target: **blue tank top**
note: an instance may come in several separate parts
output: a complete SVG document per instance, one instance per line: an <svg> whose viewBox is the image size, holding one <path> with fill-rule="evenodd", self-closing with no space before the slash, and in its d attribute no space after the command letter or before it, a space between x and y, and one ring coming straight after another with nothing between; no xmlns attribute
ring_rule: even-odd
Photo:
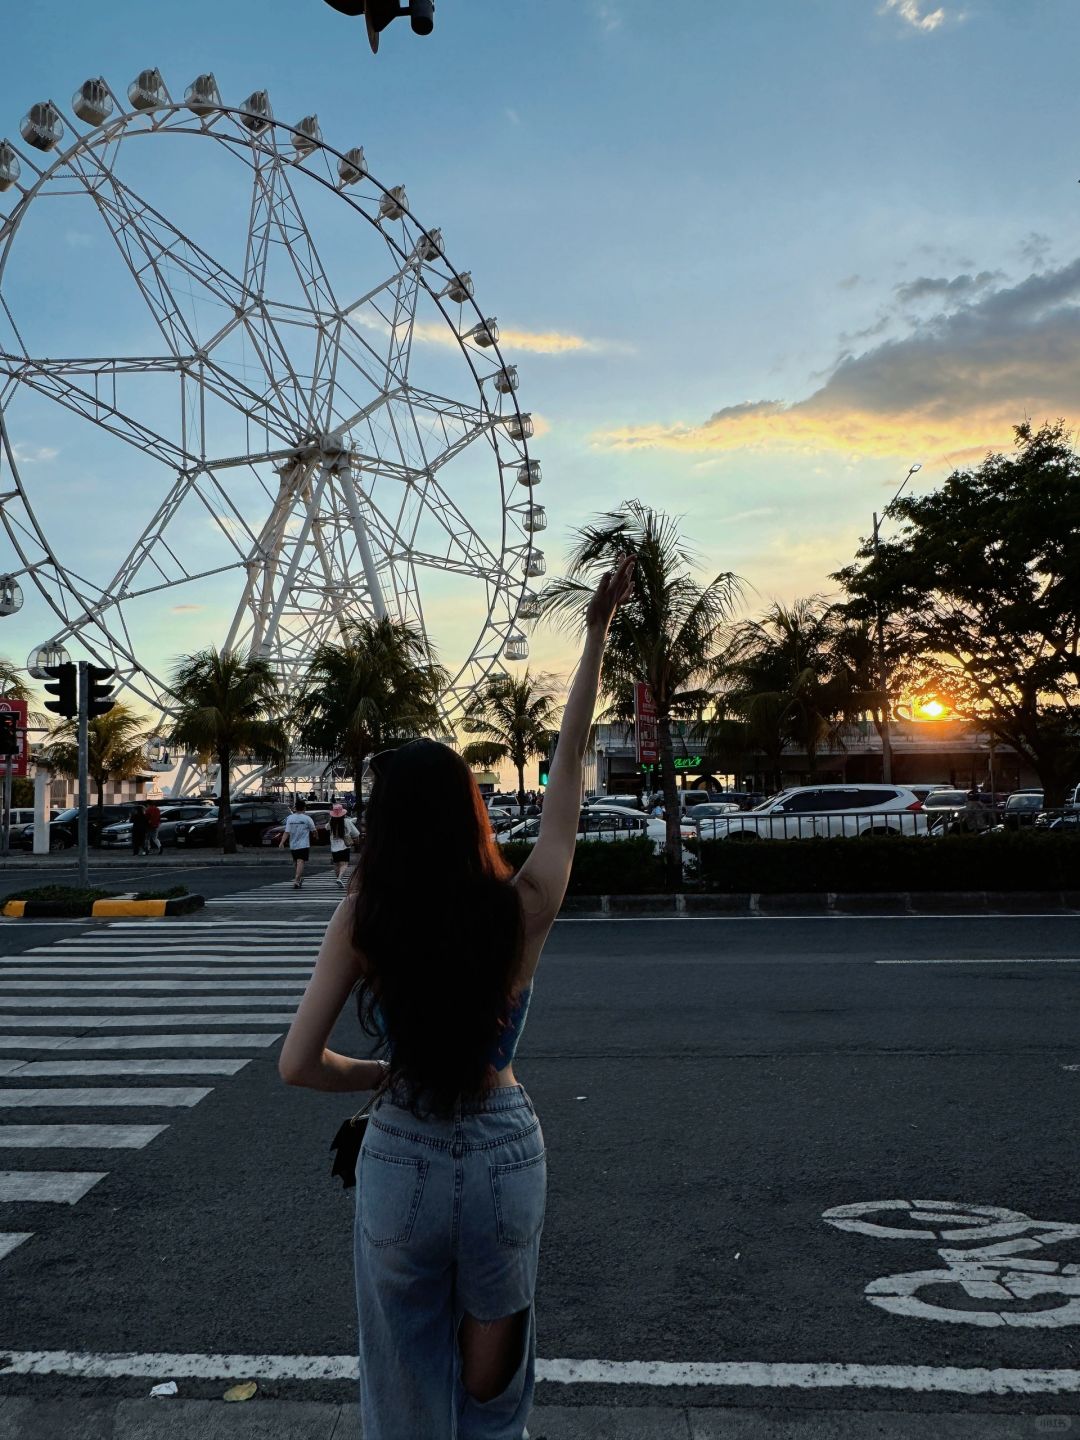
<svg viewBox="0 0 1080 1440"><path fill-rule="evenodd" d="M507 1068L515 1057L518 1044L525 1025L532 994L531 984L521 991L516 1002L507 1014L505 1027L501 1032L499 1042L488 1056L488 1062L498 1073ZM386 1031L381 1008L376 1002L372 1011L372 1017L381 1034L385 1037Z"/></svg>

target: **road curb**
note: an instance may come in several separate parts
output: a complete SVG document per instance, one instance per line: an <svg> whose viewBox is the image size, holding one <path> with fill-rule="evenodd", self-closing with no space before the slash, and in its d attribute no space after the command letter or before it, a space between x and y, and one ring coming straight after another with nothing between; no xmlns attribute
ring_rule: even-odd
<svg viewBox="0 0 1080 1440"><path fill-rule="evenodd" d="M1080 910L1080 892L1037 892L930 891L924 892L740 892L708 894L683 892L667 895L628 895L567 896L560 913L565 918L676 916L688 918L740 915L780 916L819 915L918 915L1044 913L1071 913Z"/></svg>
<svg viewBox="0 0 1080 1440"><path fill-rule="evenodd" d="M139 916L149 918L189 914L205 906L205 898L200 895L188 895L169 899L140 900L110 898L79 904L57 901L22 900L16 899L6 901L0 913L6 918L106 918Z"/></svg>

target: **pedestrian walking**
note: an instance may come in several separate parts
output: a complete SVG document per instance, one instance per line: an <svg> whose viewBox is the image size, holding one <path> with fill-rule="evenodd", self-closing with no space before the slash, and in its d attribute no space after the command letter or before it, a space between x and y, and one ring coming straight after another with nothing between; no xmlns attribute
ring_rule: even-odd
<svg viewBox="0 0 1080 1440"><path fill-rule="evenodd" d="M142 802L138 802L132 816L132 855L144 855L146 851L146 844L148 832L148 823L145 809Z"/></svg>
<svg viewBox="0 0 1080 1440"><path fill-rule="evenodd" d="M306 801L298 796L294 803L294 810L284 821L283 833L279 845L280 849L288 842L294 866L293 888L298 889L302 887L305 867L310 855L310 844L316 832L316 825L306 813Z"/></svg>
<svg viewBox="0 0 1080 1440"><path fill-rule="evenodd" d="M162 854L162 845L159 834L162 817L160 809L152 799L145 807L145 815L147 830L145 845L145 853Z"/></svg>
<svg viewBox="0 0 1080 1440"><path fill-rule="evenodd" d="M350 846L359 839L359 832L354 822L348 815L343 804L336 803L331 807L329 828L331 859L337 883L345 889L345 874L349 866Z"/></svg>
<svg viewBox="0 0 1080 1440"><path fill-rule="evenodd" d="M523 1440L533 1395L536 1347L534 1295L546 1196L545 1144L539 1120L513 1065L543 947L563 899L575 850L583 766L608 627L615 609L630 593L634 565L628 559L603 577L588 605L585 644L562 721L538 839L516 878L498 851L474 777L460 756L442 743L422 739L374 756L364 839L350 890L328 927L311 980L285 1041L278 1067L287 1083L323 1090L376 1091L358 1157L354 1250L360 1345L360 1408L364 1440ZM338 1016L355 991L360 1025L387 1059L355 1059L326 1049Z"/></svg>

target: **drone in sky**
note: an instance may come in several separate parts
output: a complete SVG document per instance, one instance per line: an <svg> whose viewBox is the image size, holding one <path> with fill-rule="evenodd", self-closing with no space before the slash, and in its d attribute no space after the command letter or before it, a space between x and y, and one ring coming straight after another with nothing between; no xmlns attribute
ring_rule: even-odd
<svg viewBox="0 0 1080 1440"><path fill-rule="evenodd" d="M434 27L434 10L435 0L409 0L409 3L399 4L397 0L325 0L333 9L352 17L364 15L370 47L374 53L378 52L381 32L396 18L406 16L410 18L412 30L419 35L430 35Z"/></svg>

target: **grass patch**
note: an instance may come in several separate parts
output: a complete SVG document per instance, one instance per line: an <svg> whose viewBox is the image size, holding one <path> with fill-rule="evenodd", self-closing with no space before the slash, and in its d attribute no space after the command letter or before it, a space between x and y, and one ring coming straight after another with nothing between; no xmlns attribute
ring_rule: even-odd
<svg viewBox="0 0 1080 1440"><path fill-rule="evenodd" d="M57 885L48 885L27 890L19 888L11 891L3 898L40 901L52 901L82 904L113 897L111 891L94 888L85 888Z"/></svg>
<svg viewBox="0 0 1080 1440"><path fill-rule="evenodd" d="M133 897L137 900L153 900L162 899L166 900L183 897L190 893L187 887L183 885L176 885L169 888L158 888L139 892Z"/></svg>

